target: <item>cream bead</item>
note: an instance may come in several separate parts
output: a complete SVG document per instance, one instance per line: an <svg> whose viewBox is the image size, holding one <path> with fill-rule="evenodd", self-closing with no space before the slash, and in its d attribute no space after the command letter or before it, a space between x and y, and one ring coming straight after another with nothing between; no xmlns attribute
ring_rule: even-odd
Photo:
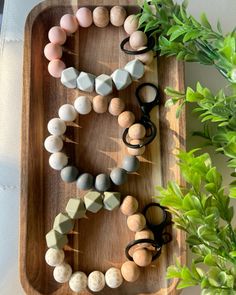
<svg viewBox="0 0 236 295"><path fill-rule="evenodd" d="M96 26L101 28L106 27L109 23L110 18L109 17L109 13L107 8L105 7L96 7L93 12L93 21Z"/></svg>
<svg viewBox="0 0 236 295"><path fill-rule="evenodd" d="M66 33L62 28L58 26L55 26L51 28L48 33L48 37L50 41L50 42L55 44L62 45L66 42Z"/></svg>
<svg viewBox="0 0 236 295"><path fill-rule="evenodd" d="M151 264L152 260L152 252L146 249L138 249L134 252L133 257L133 259L136 264L141 267L145 267Z"/></svg>
<svg viewBox="0 0 236 295"><path fill-rule="evenodd" d="M131 34L129 42L131 47L135 50L137 50L137 49L146 45L148 40L147 41L147 37L145 33L141 31L136 31Z"/></svg>
<svg viewBox="0 0 236 295"><path fill-rule="evenodd" d="M140 155L144 154L145 150L145 146L143 146L143 147L135 149L136 148L132 148L128 147L127 150L130 155L137 156L142 156ZM132 139L134 140L130 140L130 144L135 145L140 144L143 142L140 140Z"/></svg>
<svg viewBox="0 0 236 295"><path fill-rule="evenodd" d="M123 280L120 269L112 267L113 268L108 269L106 273L105 274L105 281L108 287L113 288L117 288L122 284Z"/></svg>
<svg viewBox="0 0 236 295"><path fill-rule="evenodd" d="M55 78L60 78L62 73L62 72L66 67L65 63L59 59L54 59L56 60L51 60L48 65L48 71L51 76Z"/></svg>
<svg viewBox="0 0 236 295"><path fill-rule="evenodd" d="M44 54L46 58L50 61L51 61L55 59L60 59L62 56L62 47L60 45L52 43L48 43L45 47L44 50Z"/></svg>
<svg viewBox="0 0 236 295"><path fill-rule="evenodd" d="M136 232L140 231L145 228L146 224L146 220L143 214L139 213L131 215L127 219L127 223L128 227L131 231Z"/></svg>
<svg viewBox="0 0 236 295"><path fill-rule="evenodd" d="M118 124L121 126L119 127L125 128L129 128L135 121L135 117L133 113L129 111L125 111L121 113L118 118Z"/></svg>
<svg viewBox="0 0 236 295"><path fill-rule="evenodd" d="M135 123L137 124L133 124L130 128L129 127L128 134L131 139L142 139L144 138L146 134L146 130L144 126L142 124L138 123Z"/></svg>
<svg viewBox="0 0 236 295"><path fill-rule="evenodd" d="M106 112L108 108L108 102L107 97L101 96L102 95L98 95L93 98L93 110L97 113L101 114Z"/></svg>
<svg viewBox="0 0 236 295"><path fill-rule="evenodd" d="M126 14L126 10L123 7L119 6L114 6L110 11L110 20L111 24L117 27L119 27L123 25L126 18L127 12Z"/></svg>
<svg viewBox="0 0 236 295"><path fill-rule="evenodd" d="M50 134L59 136L64 134L66 130L66 125L64 121L58 118L54 118L50 120L47 127Z"/></svg>
<svg viewBox="0 0 236 295"><path fill-rule="evenodd" d="M47 137L44 142L44 146L47 151L51 153L55 153L61 151L63 147L63 142L61 138L61 137L53 135L52 135L48 137Z"/></svg>
<svg viewBox="0 0 236 295"><path fill-rule="evenodd" d="M62 119L64 121L68 122L72 122L76 119L77 115L77 113L75 109L72 105L68 104L66 104L62 105L59 109L58 114L61 120Z"/></svg>
<svg viewBox="0 0 236 295"><path fill-rule="evenodd" d="M154 58L154 54L152 50L151 50L147 52L142 54L135 55L135 58L139 60L144 64L147 65L151 64ZM141 50L148 48L146 47L142 47L138 49L138 51Z"/></svg>
<svg viewBox="0 0 236 295"><path fill-rule="evenodd" d="M45 260L48 265L54 267L63 263L65 255L63 250L60 250L51 248L49 249L48 249L45 255Z"/></svg>
<svg viewBox="0 0 236 295"><path fill-rule="evenodd" d="M63 263L57 266L56 266L53 272L54 279L59 283L63 283L68 282L72 274L72 269L70 265L66 263Z"/></svg>
<svg viewBox="0 0 236 295"><path fill-rule="evenodd" d="M74 106L76 110L79 114L85 115L90 113L92 109L92 105L89 98L85 96L81 96L77 98L74 103Z"/></svg>
<svg viewBox="0 0 236 295"><path fill-rule="evenodd" d="M121 272L124 279L129 282L134 282L139 278L140 274L140 268L132 261L128 261L124 263L121 268Z"/></svg>
<svg viewBox="0 0 236 295"><path fill-rule="evenodd" d="M137 212L138 208L138 203L137 199L132 196L129 196L129 195L125 197L120 207L121 212L125 215L128 216L132 215Z"/></svg>
<svg viewBox="0 0 236 295"><path fill-rule="evenodd" d="M62 17L60 21L60 25L62 29L63 29L69 34L75 33L78 29L78 22L75 16L70 14L66 14L63 16Z"/></svg>
<svg viewBox="0 0 236 295"><path fill-rule="evenodd" d="M82 27L86 28L91 26L93 22L92 15L92 14L91 10L85 7L81 7L83 8L79 8L76 13L76 17L78 22L80 26L81 27Z"/></svg>
<svg viewBox="0 0 236 295"><path fill-rule="evenodd" d="M93 272L89 274L88 279L88 287L91 291L96 292L100 292L105 286L105 277L103 273L99 271L93 271Z"/></svg>
<svg viewBox="0 0 236 295"><path fill-rule="evenodd" d="M61 152L56 152L58 153L53 153L49 158L49 163L50 167L54 169L55 170L60 170L65 167L68 163L68 159L66 155L65 154Z"/></svg>
<svg viewBox="0 0 236 295"><path fill-rule="evenodd" d="M75 272L71 277L69 281L69 285L70 289L74 292L80 292L84 291L87 287L87 284L88 280L86 274L82 272Z"/></svg>
<svg viewBox="0 0 236 295"><path fill-rule="evenodd" d="M123 112L125 108L125 104L123 100L119 98L114 98L112 99L111 100L109 105L109 109L108 109L110 114L114 116L118 116Z"/></svg>
<svg viewBox="0 0 236 295"><path fill-rule="evenodd" d="M127 34L131 35L134 32L138 30L139 22L139 20L136 15L129 15L126 19L124 23L124 28Z"/></svg>

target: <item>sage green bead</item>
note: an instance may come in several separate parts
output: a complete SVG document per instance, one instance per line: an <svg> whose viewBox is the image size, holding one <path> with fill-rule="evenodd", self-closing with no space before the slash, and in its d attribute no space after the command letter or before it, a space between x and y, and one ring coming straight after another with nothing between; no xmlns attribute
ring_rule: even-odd
<svg viewBox="0 0 236 295"><path fill-rule="evenodd" d="M93 213L97 213L101 208L102 210L103 205L103 201L102 196L99 192L94 191L90 191L92 192L88 192L84 197L84 200L85 206L87 210Z"/></svg>
<svg viewBox="0 0 236 295"><path fill-rule="evenodd" d="M120 204L121 194L118 192L105 192L104 195L103 204L104 202L104 208L110 211L114 210L115 209L120 206Z"/></svg>
<svg viewBox="0 0 236 295"><path fill-rule="evenodd" d="M74 226L74 222L69 216L67 213L59 213L56 217L54 221L53 228L55 230L62 234L66 234L70 232L73 228Z"/></svg>
<svg viewBox="0 0 236 295"><path fill-rule="evenodd" d="M66 207L66 211L69 217L73 219L77 219L85 217L86 209L83 200L78 198L71 198L68 202Z"/></svg>
<svg viewBox="0 0 236 295"><path fill-rule="evenodd" d="M123 185L127 180L127 174L126 170L125 170L121 168L114 168L111 172L110 177L112 181L115 185Z"/></svg>
<svg viewBox="0 0 236 295"><path fill-rule="evenodd" d="M53 229L47 233L46 238L47 247L50 248L61 250L68 242L68 240L67 236L60 233Z"/></svg>

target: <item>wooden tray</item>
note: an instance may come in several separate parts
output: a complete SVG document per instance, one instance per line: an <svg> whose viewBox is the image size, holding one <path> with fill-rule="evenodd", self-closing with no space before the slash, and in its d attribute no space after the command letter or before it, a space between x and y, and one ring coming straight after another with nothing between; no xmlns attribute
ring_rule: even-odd
<svg viewBox="0 0 236 295"><path fill-rule="evenodd" d="M22 128L21 221L20 248L20 270L21 282L26 294L69 295L74 293L69 290L68 284L59 284L54 281L51 268L46 265L44 258L46 248L45 235L50 229L56 215L63 210L69 198L81 195L76 189L75 184L65 185L60 179L59 173L49 168L48 162L49 154L43 149L43 141L48 136L47 122L57 115L58 107L67 102L72 103L79 93L77 90L68 90L62 86L59 80L50 77L47 71L47 62L43 55L43 48L48 41L47 36L49 28L58 23L61 16L66 13L74 13L78 6L86 6L92 9L99 5L113 6L117 4L125 6L129 13L137 12L135 1L94 0L60 1L46 1L34 8L28 17L25 28L24 77ZM168 110L164 108L165 99L163 91L167 85L182 89L183 85L183 65L174 59L166 59L160 58L148 71L142 81L158 83L162 93L162 102L160 107L153 110L152 117L160 131L157 138L146 150L138 174L129 176L129 182L119 188L123 195L131 194L139 199L141 207L150 202L155 192L154 186L167 183L168 179L174 179L180 182L180 174L174 155L176 148L183 148L185 143L185 119L183 114L180 120L176 120L174 108ZM104 210L97 214L89 214L88 219L80 220L75 229L76 234L70 236L70 248L67 248L66 255L74 270L81 270L88 273L94 270L104 271L113 266L120 267L125 260L124 249L126 244L135 237L126 227L126 218L119 212L105 212ZM127 152L121 140L122 131L119 127L116 119L108 114L98 115L93 112L89 115L80 117L77 122L82 128L75 127L71 128L69 136L78 141L78 145L72 144L67 146L71 158L82 171L90 172L94 175L103 172L108 172L110 168L120 165L122 158ZM69 38L65 46L76 54L63 54L67 66L72 66L97 75L104 73L111 74L115 68L124 66L131 58L120 51L119 45L125 36L123 29L109 26L103 30L93 27L86 29L80 29L74 38ZM151 266L142 270L142 275L136 283L125 283L116 290L105 288L100 294L120 294L124 295L145 294L176 294L175 288L177 281L167 281L165 278L167 266L171 264L176 256L184 263L186 251L184 233L171 229L174 241L164 247L161 257ZM137 119L140 114L133 92L139 83L134 83L127 90L113 94L125 99L128 108L136 113ZM82 294L92 294L88 291Z"/></svg>

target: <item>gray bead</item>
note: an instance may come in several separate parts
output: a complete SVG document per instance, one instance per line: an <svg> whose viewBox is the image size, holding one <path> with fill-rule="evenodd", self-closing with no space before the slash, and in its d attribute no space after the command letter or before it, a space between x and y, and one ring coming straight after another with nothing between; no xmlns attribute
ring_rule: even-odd
<svg viewBox="0 0 236 295"><path fill-rule="evenodd" d="M120 185L124 184L127 180L127 174L126 170L125 170L121 168L114 168L111 172L110 177L112 181L115 185Z"/></svg>
<svg viewBox="0 0 236 295"><path fill-rule="evenodd" d="M132 82L131 76L130 76L129 72L123 69L117 69L111 76L113 81L115 85L117 90L121 90L127 88Z"/></svg>
<svg viewBox="0 0 236 295"><path fill-rule="evenodd" d="M76 181L76 180L78 176L78 169L76 167L72 166L68 166L64 168L61 171L61 177L64 182L66 182L70 183Z"/></svg>
<svg viewBox="0 0 236 295"><path fill-rule="evenodd" d="M143 64L140 60L136 59L132 60L133 61L128 62L124 68L125 70L129 72L133 80L137 80L143 77L144 73L145 73L145 69Z"/></svg>
<svg viewBox="0 0 236 295"><path fill-rule="evenodd" d="M77 80L79 73L75 68L71 67L69 67L62 71L61 78L61 83L68 88L72 88L72 89L77 87Z"/></svg>
<svg viewBox="0 0 236 295"><path fill-rule="evenodd" d="M92 175L88 173L83 173L85 174L82 174L78 177L77 182L77 187L80 189L84 190L88 190L92 188L93 186L93 177Z"/></svg>
<svg viewBox="0 0 236 295"><path fill-rule="evenodd" d="M88 92L90 92L94 91L95 80L96 76L89 73L83 72L81 72L78 77L77 80L77 86L80 90Z"/></svg>
<svg viewBox="0 0 236 295"><path fill-rule="evenodd" d="M139 168L140 167L140 163L137 157L135 156L130 155L126 155L123 160L122 166L124 170L125 169L128 172L136 172Z"/></svg>
<svg viewBox="0 0 236 295"><path fill-rule="evenodd" d="M109 76L105 74L102 74L95 79L95 84L96 92L101 95L103 96L110 95L108 94L112 93L113 88L112 85L112 78Z"/></svg>
<svg viewBox="0 0 236 295"><path fill-rule="evenodd" d="M109 176L106 174L101 174L97 175L97 176L95 180L95 189L99 191L103 192L109 189L111 185L111 182Z"/></svg>

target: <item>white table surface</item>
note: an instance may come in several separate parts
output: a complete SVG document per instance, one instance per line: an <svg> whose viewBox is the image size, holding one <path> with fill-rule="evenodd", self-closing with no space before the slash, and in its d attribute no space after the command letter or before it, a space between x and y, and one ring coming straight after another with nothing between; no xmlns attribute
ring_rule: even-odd
<svg viewBox="0 0 236 295"><path fill-rule="evenodd" d="M20 295L24 294L19 281L18 265L19 212L20 190L20 140L22 85L23 29L26 16L32 7L40 1L36 0L5 0L2 30L0 41L0 152L0 238L0 295ZM230 31L236 24L236 0L189 0L189 12L195 16L198 17L201 12L205 11L213 24L219 19L225 32ZM195 64L186 64L186 85L195 86L197 79L204 85L209 86L212 90L216 91L225 85L225 81L218 73L215 69ZM188 148L195 147L199 139L191 137L191 132L196 129L199 124L192 114L188 112L187 121L187 142ZM229 181L228 172L225 168L225 159L221 156L217 155L213 155L214 162L225 176L225 183ZM183 295L195 295L200 294L199 288L191 288L183 291Z"/></svg>

